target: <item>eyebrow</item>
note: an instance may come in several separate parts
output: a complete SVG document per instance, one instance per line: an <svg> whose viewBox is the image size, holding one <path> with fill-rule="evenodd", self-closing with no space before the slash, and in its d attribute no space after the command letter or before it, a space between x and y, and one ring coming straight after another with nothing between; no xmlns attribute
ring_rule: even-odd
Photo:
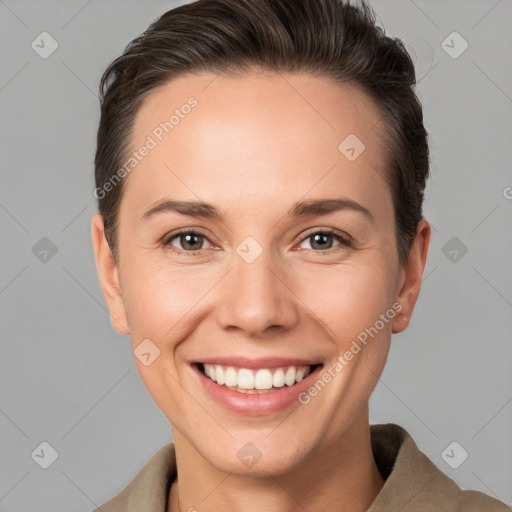
<svg viewBox="0 0 512 512"><path fill-rule="evenodd" d="M356 201L346 198L336 198L334 199L322 199L303 201L294 204L287 213L288 216L295 217L303 217L328 214L333 212L347 210L361 213L373 223L375 223L375 219L370 211L365 207ZM159 214L171 212L196 218L209 218L217 220L222 220L222 216L217 208L211 204L200 201L177 201L165 199L159 202L144 213L142 217L144 221Z"/></svg>

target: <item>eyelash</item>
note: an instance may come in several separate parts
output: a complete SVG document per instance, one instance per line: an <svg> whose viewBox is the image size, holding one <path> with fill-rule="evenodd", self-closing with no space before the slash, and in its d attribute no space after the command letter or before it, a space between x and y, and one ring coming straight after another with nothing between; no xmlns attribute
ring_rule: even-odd
<svg viewBox="0 0 512 512"><path fill-rule="evenodd" d="M322 251L313 249L310 249L316 253L331 253L343 247L353 248L353 244L349 237L342 236L337 230L330 228L323 229L316 229L313 231L309 231L304 237L300 239L299 244L316 234L331 235L341 244L339 246ZM172 233L169 237L165 238L161 245L165 247L169 247L179 255L184 254L188 256L194 256L199 254L205 249L201 249L197 251L182 251L171 245L171 241L178 237L189 234L199 235L210 242L206 236L206 235L196 229L185 229Z"/></svg>

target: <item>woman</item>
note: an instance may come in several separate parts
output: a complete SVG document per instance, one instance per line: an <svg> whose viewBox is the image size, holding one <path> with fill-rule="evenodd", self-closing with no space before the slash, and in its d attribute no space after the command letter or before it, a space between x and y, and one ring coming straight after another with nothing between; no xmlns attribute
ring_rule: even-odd
<svg viewBox="0 0 512 512"><path fill-rule="evenodd" d="M414 66L400 42L384 36L368 6L355 7L339 0L201 0L164 13L109 66L101 82L102 102L95 167L99 211L91 225L99 277L116 331L130 336L142 380L172 426L173 443L162 448L123 491L99 509L103 511L349 511L505 511L508 506L479 492L462 490L426 457L403 428L395 424L369 425L368 400L385 365L392 334L406 330L418 297L430 239L430 227L422 214L423 194L429 171L429 151L420 104L414 92Z"/></svg>

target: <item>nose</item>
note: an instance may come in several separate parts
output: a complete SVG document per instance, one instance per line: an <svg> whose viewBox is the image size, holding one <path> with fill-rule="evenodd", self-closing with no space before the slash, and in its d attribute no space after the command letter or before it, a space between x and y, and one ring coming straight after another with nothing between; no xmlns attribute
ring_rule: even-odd
<svg viewBox="0 0 512 512"><path fill-rule="evenodd" d="M293 286L287 281L283 264L272 258L271 250L264 250L256 260L249 263L235 253L233 259L233 268L223 280L219 283L217 311L217 319L223 329L233 331L238 330L244 333L247 337L264 339L274 335L278 332L291 329L297 324L299 317L299 300L293 292Z"/></svg>

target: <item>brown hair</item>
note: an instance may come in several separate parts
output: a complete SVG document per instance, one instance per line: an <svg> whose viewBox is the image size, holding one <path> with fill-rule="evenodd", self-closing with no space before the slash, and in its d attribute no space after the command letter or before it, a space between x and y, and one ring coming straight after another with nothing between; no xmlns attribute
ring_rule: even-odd
<svg viewBox="0 0 512 512"><path fill-rule="evenodd" d="M154 21L144 33L128 44L122 55L113 61L102 76L100 86L101 115L97 137L95 164L96 189L104 192L98 197L98 208L104 219L106 237L115 259L118 260L117 220L123 185L104 188L118 171L129 150L130 138L138 108L147 94L177 76L197 71L229 72L246 70L253 67L280 72L303 72L357 86L374 100L382 115L388 153L386 176L394 202L396 239L400 263L406 262L422 211L424 189L429 173L428 135L423 124L422 106L413 90L416 82L413 62L399 39L386 36L383 29L375 25L375 12L363 2L356 6L344 0L199 0L168 11Z"/></svg>

